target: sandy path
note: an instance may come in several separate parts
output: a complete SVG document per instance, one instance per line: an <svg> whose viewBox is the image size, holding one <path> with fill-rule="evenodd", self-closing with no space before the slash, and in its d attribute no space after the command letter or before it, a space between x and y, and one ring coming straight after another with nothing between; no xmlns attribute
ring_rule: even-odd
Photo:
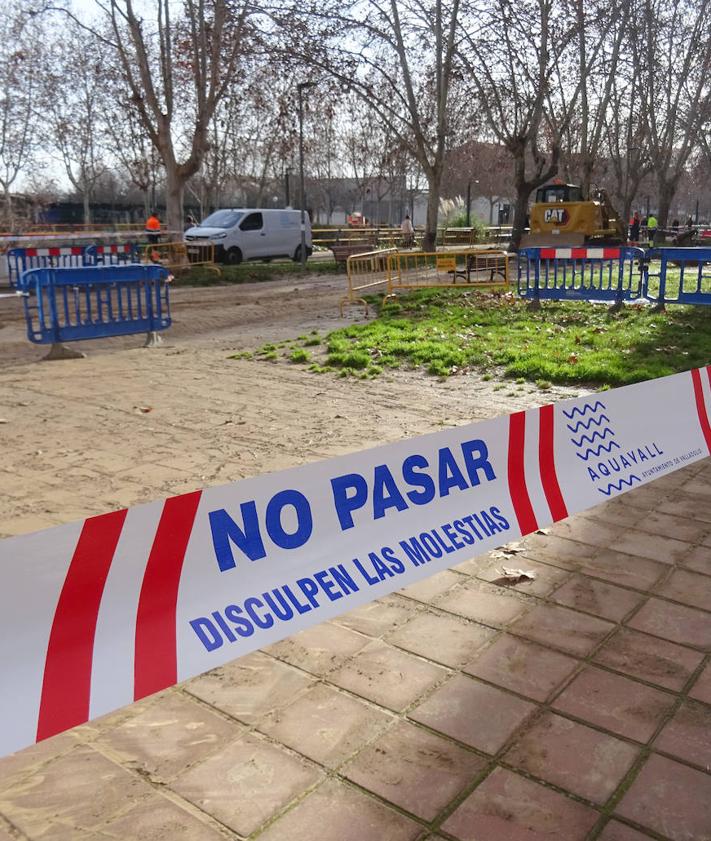
<svg viewBox="0 0 711 841"><path fill-rule="evenodd" d="M231 352L297 336L314 329L323 332L363 316L360 309L340 320L337 307L345 286L344 278L335 276L199 289L175 289L172 298L174 325L161 349L144 350L139 336L86 343L87 359L39 364L44 349L23 340L24 323L18 300L0 300L0 535L23 533L134 503L278 469L369 446L534 405L578 391L558 389L545 395L529 386L495 390L495 384L470 373L442 383L419 372L395 372L370 381L344 380L330 375L316 376L298 365L229 359Z"/></svg>

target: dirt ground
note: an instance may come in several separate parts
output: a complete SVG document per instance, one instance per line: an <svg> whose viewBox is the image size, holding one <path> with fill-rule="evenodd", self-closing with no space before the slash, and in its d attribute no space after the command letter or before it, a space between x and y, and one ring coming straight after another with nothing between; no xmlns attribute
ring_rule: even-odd
<svg viewBox="0 0 711 841"><path fill-rule="evenodd" d="M196 289L175 287L170 297L174 322L161 349L143 349L141 336L74 344L87 351L87 359L40 363L46 347L31 345L24 337L24 321L20 299L0 298L0 535L24 533L123 506L307 462L452 425L461 424L579 393L561 387L544 394L532 386L507 386L503 390L471 373L443 382L417 371L388 373L375 380L363 381L313 374L292 363L229 359L232 353L317 330L320 334L365 317L361 306L340 317L338 305L346 287L344 276L308 276L272 282Z"/></svg>

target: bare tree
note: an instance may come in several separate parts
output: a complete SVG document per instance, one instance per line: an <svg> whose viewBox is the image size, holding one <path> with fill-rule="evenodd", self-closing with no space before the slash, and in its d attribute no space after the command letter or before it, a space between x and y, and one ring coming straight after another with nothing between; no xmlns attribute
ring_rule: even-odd
<svg viewBox="0 0 711 841"><path fill-rule="evenodd" d="M109 31L95 32L105 46L115 51L128 92L148 138L159 154L165 170L168 226L172 231L182 230L183 194L186 181L199 170L210 144L209 122L230 85L234 83L238 66L254 35L250 22L256 6L244 0L184 0L178 18L173 17L174 5L168 0L156 0L154 20L149 21L131 0L95 0L102 13Z"/></svg>
<svg viewBox="0 0 711 841"><path fill-rule="evenodd" d="M309 29L308 50L297 49L300 60L329 75L355 94L369 107L372 121L389 130L418 163L428 181L428 203L424 249L435 248L440 188L446 150L451 141L454 128L453 90L455 81L454 64L460 0L361 0L349 3L333 0L303 14L296 5L280 16L285 22L299 17Z"/></svg>
<svg viewBox="0 0 711 841"><path fill-rule="evenodd" d="M709 22L711 18L711 0L640 0L631 36L631 43L635 57L635 66L640 78L640 95L648 140L650 158L657 183L659 223L663 227L667 224L670 207L680 179L691 154L697 145L704 119L708 119L708 111L711 100L711 38L709 34Z"/></svg>
<svg viewBox="0 0 711 841"><path fill-rule="evenodd" d="M0 186L3 190L5 206L5 222L11 230L14 226L14 214L11 190L21 172L30 162L38 144L38 123L35 99L38 92L38 73L41 61L41 38L37 22L29 20L23 13L13 9L0 19L0 39L6 47L0 56Z"/></svg>
<svg viewBox="0 0 711 841"><path fill-rule="evenodd" d="M94 188L106 169L106 157L104 141L103 108L107 89L105 83L101 46L90 34L78 26L70 24L63 29L61 38L55 38L44 60L41 74L43 87L41 95L42 119L69 181L83 201L85 225L91 222L91 202Z"/></svg>
<svg viewBox="0 0 711 841"><path fill-rule="evenodd" d="M464 23L464 33L458 57L472 84L476 101L494 138L508 150L513 160L513 180L516 194L511 247L517 249L525 226L530 192L557 174L563 135L575 107L580 86L573 83L573 91L564 97L554 97L552 89L557 79L556 70L576 34L578 22L568 16L555 0L522 0L514 6L507 0L482 0L471 7ZM492 61L492 44L496 44L498 60Z"/></svg>

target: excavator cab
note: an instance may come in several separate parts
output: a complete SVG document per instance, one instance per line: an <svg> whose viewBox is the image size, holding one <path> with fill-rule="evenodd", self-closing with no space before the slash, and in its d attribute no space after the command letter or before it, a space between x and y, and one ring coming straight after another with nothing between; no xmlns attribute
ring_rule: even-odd
<svg viewBox="0 0 711 841"><path fill-rule="evenodd" d="M534 246L550 246L575 247L587 244L605 244L620 243L626 241L626 229L603 190L596 190L593 199L585 200L581 186L562 183L551 183L538 188L535 201L530 212L530 233L523 238L521 247Z"/></svg>

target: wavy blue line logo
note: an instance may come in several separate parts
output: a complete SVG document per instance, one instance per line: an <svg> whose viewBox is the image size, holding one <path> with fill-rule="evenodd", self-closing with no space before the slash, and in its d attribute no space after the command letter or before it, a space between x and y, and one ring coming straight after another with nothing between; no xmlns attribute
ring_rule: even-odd
<svg viewBox="0 0 711 841"><path fill-rule="evenodd" d="M592 457L599 457L603 451L609 453L614 449L622 449L617 441L612 441L607 444L601 444L594 449L588 448L583 454L579 453L576 453L577 457L584 461L588 461Z"/></svg>
<svg viewBox="0 0 711 841"><path fill-rule="evenodd" d="M606 405L600 400L586 402L569 410L562 409L565 416L571 422L565 424L570 434L569 439L576 451L576 456L585 464L584 468L589 479L606 498L643 481L634 471L640 471L644 462L656 459L663 455L662 450L655 441L626 448L616 439L616 432L607 411Z"/></svg>
<svg viewBox="0 0 711 841"><path fill-rule="evenodd" d="M582 407L575 406L570 412L564 409L563 410L564 415L569 419L573 419L578 414L583 417L588 413L594 412L601 408L606 410L606 406L601 401L597 400L594 404L586 402Z"/></svg>
<svg viewBox="0 0 711 841"><path fill-rule="evenodd" d="M611 422L609 418L605 413L598 418L591 418L587 423L582 420L578 421L574 426L567 424L567 427L571 433L575 434L582 428L587 431L593 426L599 426L604 422Z"/></svg>
<svg viewBox="0 0 711 841"><path fill-rule="evenodd" d="M598 489L601 493L607 496L611 495L613 490L618 492L622 490L623 487L632 487L635 482L641 482L640 478L634 474L632 474L627 478L623 478L616 482L611 482L607 484L607 489L599 488Z"/></svg>
<svg viewBox="0 0 711 841"><path fill-rule="evenodd" d="M591 435L583 434L578 442L573 438L570 439L576 448L582 447L585 442L592 445L598 440L605 441L609 435L610 436L614 437L615 433L610 427L606 427L603 432L595 431Z"/></svg>

